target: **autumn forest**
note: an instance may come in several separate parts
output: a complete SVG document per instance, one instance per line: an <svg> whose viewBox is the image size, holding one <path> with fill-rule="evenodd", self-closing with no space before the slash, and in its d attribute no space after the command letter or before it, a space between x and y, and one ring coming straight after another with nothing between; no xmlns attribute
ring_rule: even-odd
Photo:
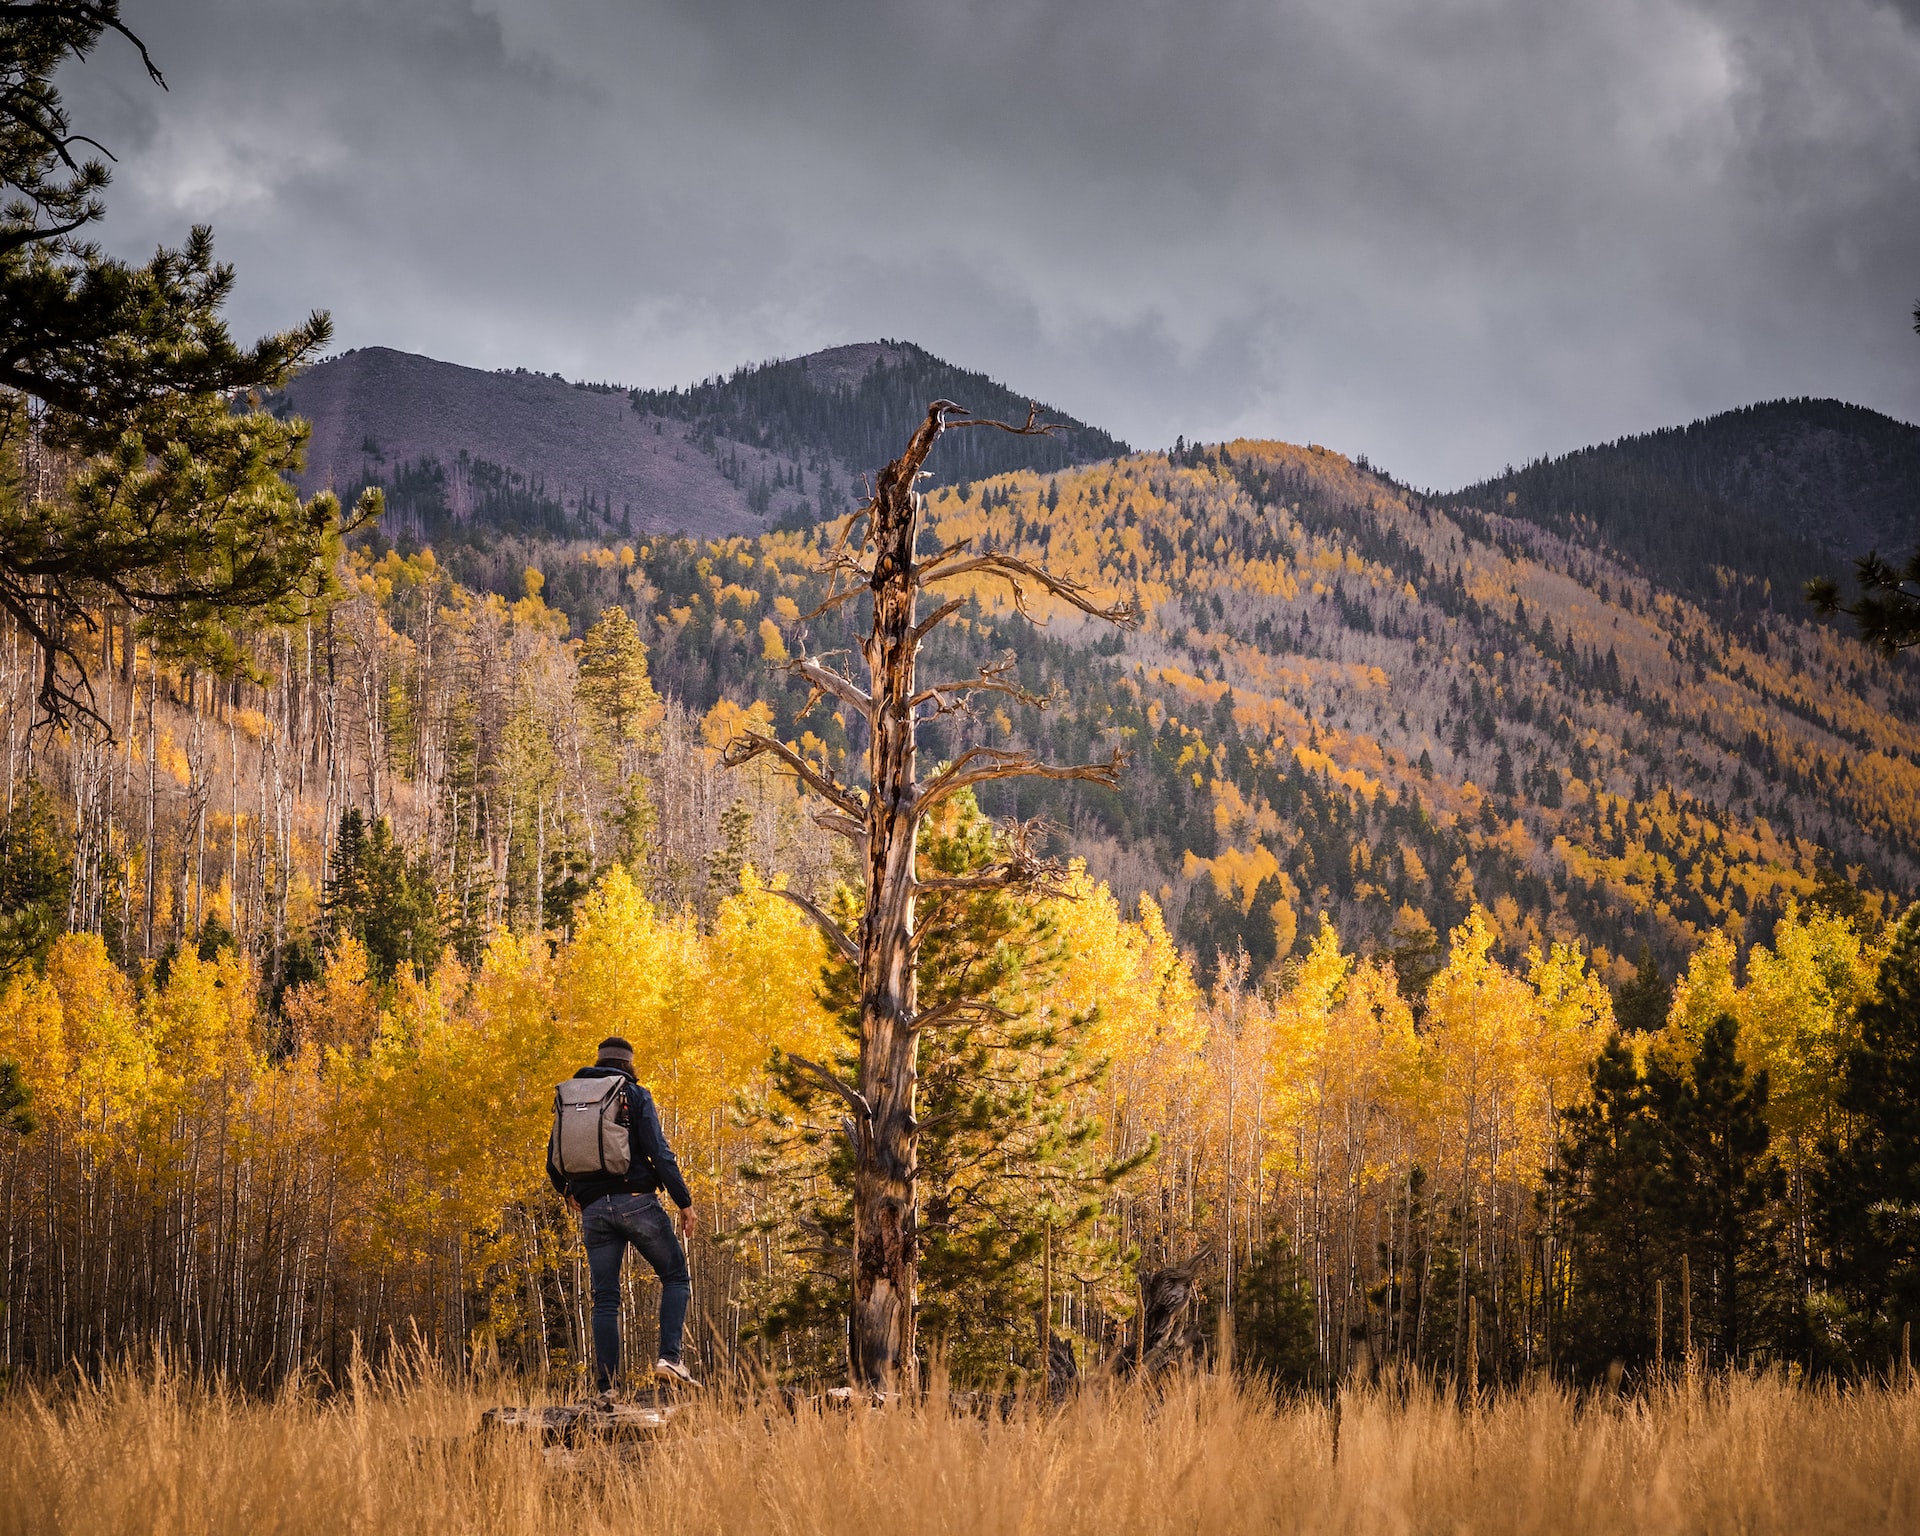
<svg viewBox="0 0 1920 1536"><path fill-rule="evenodd" d="M52 84L108 42L166 83L112 0L0 8L0 731L0 1428L13 1444L135 1417L320 1413L298 1444L456 1446L367 1428L380 1413L453 1422L478 1387L584 1398L594 1348L580 1223L545 1176L555 1085L624 1036L694 1191L689 1357L703 1379L792 1407L800 1445L834 1382L869 1388L848 1435L946 1434L929 1382L1015 1426L1012 1455L1140 1413L1165 1445L1323 1445L1417 1421L1457 1468L1503 1446L1611 1391L1664 1455L1725 1415L1898 1445L1863 1383L1910 1386L1920 1301L1920 725L1920 565L1851 558L1909 523L1917 429L1838 401L1779 401L1534 464L1444 495L1322 446L1245 439L1142 451L905 342L860 343L661 390L330 349L327 314L240 346L222 318L236 279L203 226L135 266L87 241L111 177ZM620 1299L634 1359L655 1340L659 1282L632 1263Z"/></svg>

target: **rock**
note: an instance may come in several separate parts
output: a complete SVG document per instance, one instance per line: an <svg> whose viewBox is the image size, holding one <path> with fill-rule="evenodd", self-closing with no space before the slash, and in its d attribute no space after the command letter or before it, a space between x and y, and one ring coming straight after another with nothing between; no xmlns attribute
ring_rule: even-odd
<svg viewBox="0 0 1920 1536"><path fill-rule="evenodd" d="M481 1415L482 1433L513 1432L534 1435L545 1446L573 1446L600 1441L631 1441L649 1439L664 1433L680 1408L671 1404L655 1406L621 1403L608 1407L592 1404L491 1408Z"/></svg>

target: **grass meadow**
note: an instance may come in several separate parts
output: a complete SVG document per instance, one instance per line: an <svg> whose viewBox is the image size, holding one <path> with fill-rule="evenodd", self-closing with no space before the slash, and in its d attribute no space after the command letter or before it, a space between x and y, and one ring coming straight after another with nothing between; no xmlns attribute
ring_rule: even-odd
<svg viewBox="0 0 1920 1536"><path fill-rule="evenodd" d="M17 1387L0 1402L0 1532L227 1533L455 1532L524 1533L884 1533L888 1536L1051 1536L1055 1533L1542 1533L1852 1533L1920 1530L1920 1392L1798 1388L1777 1379L1734 1379L1637 1398L1579 1399L1547 1384L1506 1394L1466 1411L1426 1391L1352 1390L1338 1403L1272 1400L1213 1379L1186 1380L1157 1392L1089 1390L1065 1406L976 1415L934 1407L797 1411L750 1399L699 1403L644 1448L545 1454L529 1437L475 1434L481 1409L512 1394L450 1383L428 1372L325 1397L296 1390L265 1401L145 1372L57 1390Z"/></svg>

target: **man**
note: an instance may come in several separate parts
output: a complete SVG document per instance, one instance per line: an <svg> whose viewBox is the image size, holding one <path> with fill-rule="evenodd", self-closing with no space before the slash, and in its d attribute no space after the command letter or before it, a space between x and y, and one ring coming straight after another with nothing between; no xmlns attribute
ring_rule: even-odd
<svg viewBox="0 0 1920 1536"><path fill-rule="evenodd" d="M695 1223L692 1198L665 1136L650 1092L634 1080L634 1052L625 1038L609 1037L599 1047L596 1063L575 1073L576 1078L626 1077L626 1117L631 1158L626 1174L564 1175L550 1144L547 1172L554 1187L580 1215L591 1275L593 1299L592 1323L597 1387L603 1398L610 1399L620 1366L619 1277L625 1250L630 1243L651 1266L661 1281L660 1350L654 1373L662 1379L690 1387L696 1382L682 1362L683 1324L690 1297L690 1276L684 1249L656 1192L664 1187L679 1209L679 1234L689 1240Z"/></svg>

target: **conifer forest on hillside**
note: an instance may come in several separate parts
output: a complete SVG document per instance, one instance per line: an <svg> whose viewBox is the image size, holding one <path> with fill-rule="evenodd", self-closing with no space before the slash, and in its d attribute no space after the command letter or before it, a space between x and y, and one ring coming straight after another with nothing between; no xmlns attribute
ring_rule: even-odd
<svg viewBox="0 0 1920 1536"><path fill-rule="evenodd" d="M1043 1478L1099 1462L1151 1469L1183 1518L1296 1485L1329 1530L1373 1518L1353 1465L1465 1511L1483 1475L1605 1487L1626 1522L1746 1519L1725 1446L1768 1446L1806 1509L1836 1519L1859 1491L1808 1449L1824 1445L1909 1510L1920 1242L1920 672L1801 595L1869 548L1913 544L1920 429L1831 401L1781 401L1428 493L1323 446L1248 439L1138 451L904 342L855 345L666 391L336 357L325 314L242 347L221 318L233 281L204 228L133 267L82 241L108 183L50 83L60 61L129 38L113 0L47 7L0 3L0 171L17 197L0 219L0 575L0 1436L1 1505L72 1523L18 1472L55 1431L74 1447L139 1444L197 1499L204 1443L348 1479L388 1524L487 1391L582 1396L592 1304L578 1223L544 1175L553 1090L611 1033L630 1040L697 1199L689 1359L748 1406L660 1454L657 1479L553 1492L550 1464L499 1444L431 1494L451 1528L497 1483L525 1525L583 1497L606 1525L680 1506L715 1530L771 1518L713 1468L764 1456L819 1510L861 1503L827 1472L826 1439L977 1480L983 1446ZM598 431L701 518L648 509L425 434L434 412L351 381L409 379L517 401L534 437L589 395ZM859 1313L870 1292L875 937L892 921L901 962L908 1322L899 1360L861 1356ZM633 1360L653 1343L658 1284L630 1263L622 1309ZM874 869L893 793L905 896L889 918ZM331 486L306 484L304 398L329 412ZM833 1418L816 1394L853 1377L901 1412ZM919 692L882 693L886 603L894 641ZM93 1486L91 1510L154 1497L132 1474Z"/></svg>

